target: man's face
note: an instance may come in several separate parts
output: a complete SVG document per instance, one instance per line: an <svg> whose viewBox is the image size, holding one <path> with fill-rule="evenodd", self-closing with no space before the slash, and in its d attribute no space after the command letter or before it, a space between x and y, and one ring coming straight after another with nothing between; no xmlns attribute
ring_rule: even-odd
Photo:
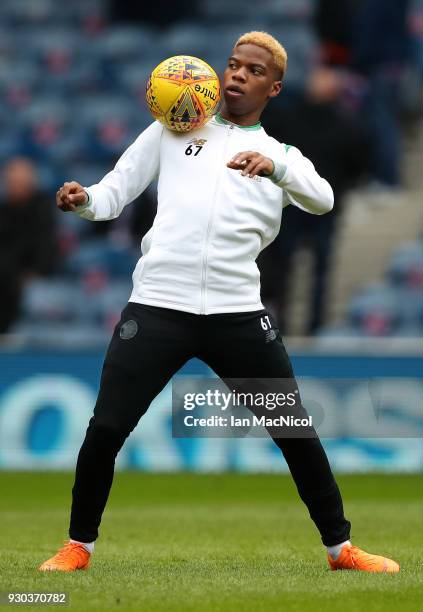
<svg viewBox="0 0 423 612"><path fill-rule="evenodd" d="M3 181L5 186L5 190L10 201L16 202L31 197L35 190L37 181L34 167L29 160L22 158L16 158L9 161L4 170L3 175Z"/></svg>
<svg viewBox="0 0 423 612"><path fill-rule="evenodd" d="M229 112L234 115L245 115L265 107L269 98L274 97L278 94L281 88L281 82L271 53L265 49L253 44L243 44L238 46L233 50L223 77L223 89L226 106Z"/></svg>

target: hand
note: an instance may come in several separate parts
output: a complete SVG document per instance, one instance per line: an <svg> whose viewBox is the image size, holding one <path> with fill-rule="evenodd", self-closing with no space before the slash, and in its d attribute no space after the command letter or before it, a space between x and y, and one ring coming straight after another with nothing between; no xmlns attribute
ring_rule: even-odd
<svg viewBox="0 0 423 612"><path fill-rule="evenodd" d="M63 186L56 192L56 204L63 212L72 211L76 211L78 206L86 204L88 199L87 194L84 189L79 183L74 181L70 182L65 182Z"/></svg>
<svg viewBox="0 0 423 612"><path fill-rule="evenodd" d="M237 170L242 170L241 175L252 177L256 175L263 176L270 176L274 171L274 165L271 159L257 152L249 151L237 153L227 164L227 167Z"/></svg>

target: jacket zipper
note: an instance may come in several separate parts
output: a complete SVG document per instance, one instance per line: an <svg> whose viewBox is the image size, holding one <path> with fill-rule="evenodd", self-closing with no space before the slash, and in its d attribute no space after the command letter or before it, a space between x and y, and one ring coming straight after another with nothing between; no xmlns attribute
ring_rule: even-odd
<svg viewBox="0 0 423 612"><path fill-rule="evenodd" d="M216 181L216 183L212 203L208 223L203 252L202 281L201 279L201 301L200 314L205 314L206 308L206 294L207 274L208 252L208 244L211 231L218 190L223 169L222 165ZM230 125L226 133L226 137L223 149L223 161L229 139L233 131L234 126Z"/></svg>

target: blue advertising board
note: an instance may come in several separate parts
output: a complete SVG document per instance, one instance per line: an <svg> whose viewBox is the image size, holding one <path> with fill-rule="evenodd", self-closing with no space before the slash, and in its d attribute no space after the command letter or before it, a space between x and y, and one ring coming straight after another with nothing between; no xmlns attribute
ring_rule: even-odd
<svg viewBox="0 0 423 612"><path fill-rule="evenodd" d="M80 351L30 350L0 350L0 469L73 469L96 400L104 351ZM305 388L317 398L334 423L362 417L365 385L363 381L382 377L387 383L395 421L400 427L389 437L352 436L348 434L325 437L323 441L334 469L340 471L386 470L393 471L421 471L423 466L423 369L421 357L410 356L316 354L303 352L291 355L297 377L306 381ZM287 466L279 450L270 438L172 438L172 392L170 383L156 398L126 442L117 459L117 470L126 468L159 471L195 470L202 471L238 470L243 471L287 471ZM176 376L209 376L214 375L204 363L192 359ZM343 379L342 392L336 382ZM396 436L396 431L410 432Z"/></svg>

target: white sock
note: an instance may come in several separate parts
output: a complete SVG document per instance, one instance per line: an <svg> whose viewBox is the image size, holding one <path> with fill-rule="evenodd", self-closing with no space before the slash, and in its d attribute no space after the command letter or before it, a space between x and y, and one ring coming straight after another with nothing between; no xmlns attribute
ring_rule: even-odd
<svg viewBox="0 0 423 612"><path fill-rule="evenodd" d="M71 539L70 538L70 542L75 543L82 544L87 551L91 554L93 553L94 549L94 542L88 543L81 542Z"/></svg>
<svg viewBox="0 0 423 612"><path fill-rule="evenodd" d="M327 549L328 553L329 553L333 560L336 560L339 556L341 552L342 548L345 544L351 545L351 542L348 540L346 541L334 546L328 546Z"/></svg>

